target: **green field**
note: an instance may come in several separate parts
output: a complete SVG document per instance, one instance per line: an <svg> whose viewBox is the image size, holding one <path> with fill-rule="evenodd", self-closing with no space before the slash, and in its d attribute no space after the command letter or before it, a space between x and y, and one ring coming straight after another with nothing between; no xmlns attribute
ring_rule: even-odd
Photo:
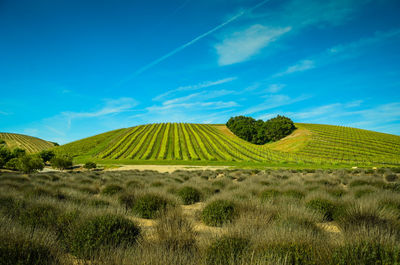
<svg viewBox="0 0 400 265"><path fill-rule="evenodd" d="M0 133L0 139L5 141L6 146L10 148L10 149L19 148L25 149L27 153L34 153L54 147L54 143L50 142L34 137L20 134L12 133Z"/></svg>
<svg viewBox="0 0 400 265"><path fill-rule="evenodd" d="M296 124L297 129L292 134L277 142L264 145L255 145L238 138L223 125L190 124L184 123L162 123L143 125L111 131L64 145L56 148L57 152L67 153L75 157L77 161L92 159L98 161L114 161L118 163L150 163L201 164L205 163L220 164L241 164L245 163L256 164L292 163L299 164L387 164L396 165L400 164L400 136L386 134L364 130L339 126L308 124Z"/></svg>

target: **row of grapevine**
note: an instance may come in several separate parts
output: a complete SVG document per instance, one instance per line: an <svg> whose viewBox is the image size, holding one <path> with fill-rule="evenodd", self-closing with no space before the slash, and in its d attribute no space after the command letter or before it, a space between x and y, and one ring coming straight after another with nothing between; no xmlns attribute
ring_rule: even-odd
<svg viewBox="0 0 400 265"><path fill-rule="evenodd" d="M155 124L143 125L117 131L109 135L103 145L98 145L97 158L148 160L192 160L215 161L241 161L264 162L272 161L283 162L308 162L319 163L323 161L331 163L337 161L348 162L355 161L370 162L399 161L400 145L397 136L388 135L337 126L331 126L299 124L299 126L310 131L312 139L303 148L296 152L286 152L274 150L267 145L262 146L252 144L227 132L226 127L209 125L178 123ZM389 147L384 149L385 143Z"/></svg>

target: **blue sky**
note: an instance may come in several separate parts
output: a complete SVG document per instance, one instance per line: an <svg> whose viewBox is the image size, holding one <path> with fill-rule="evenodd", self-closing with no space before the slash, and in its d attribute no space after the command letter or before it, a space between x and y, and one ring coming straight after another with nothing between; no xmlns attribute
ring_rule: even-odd
<svg viewBox="0 0 400 265"><path fill-rule="evenodd" d="M62 143L68 142L118 128L156 122L225 123L230 116L245 115L264 120L282 113L297 122L318 123L349 126L400 135L400 2L387 0L268 0L262 1L242 0L116 1L52 0L46 1L0 0L0 131L23 133Z"/></svg>

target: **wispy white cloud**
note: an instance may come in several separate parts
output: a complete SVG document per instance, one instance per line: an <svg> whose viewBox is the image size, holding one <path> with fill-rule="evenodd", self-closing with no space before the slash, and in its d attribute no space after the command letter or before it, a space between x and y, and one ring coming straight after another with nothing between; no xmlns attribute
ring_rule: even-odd
<svg viewBox="0 0 400 265"><path fill-rule="evenodd" d="M286 85L284 84L273 84L269 85L269 86L265 92L274 93L276 93L282 90Z"/></svg>
<svg viewBox="0 0 400 265"><path fill-rule="evenodd" d="M124 112L130 111L139 103L132 98L123 97L118 99L106 99L104 107L98 110L90 112L76 112L66 111L61 113L61 116L67 120L68 128L70 127L73 120L76 119L89 118L93 118L100 117L108 115L115 115Z"/></svg>
<svg viewBox="0 0 400 265"><path fill-rule="evenodd" d="M199 102L183 103L171 104L159 106L153 106L146 108L149 112L159 112L167 110L171 110L173 109L177 111L185 111L188 109L191 111L197 111L201 110L202 111L220 109L229 108L238 106L237 102L231 101L213 101L209 102Z"/></svg>
<svg viewBox="0 0 400 265"><path fill-rule="evenodd" d="M291 30L291 27L277 28L273 28L261 25L262 24L255 24L242 31L236 31L230 34L223 39L222 42L218 43L214 46L218 55L218 64L222 66L229 65L242 62L247 60L259 52L270 43L276 40L281 36Z"/></svg>
<svg viewBox="0 0 400 265"><path fill-rule="evenodd" d="M243 16L244 15L250 13L270 1L271 0L264 0L249 8L241 11L227 20L208 31L200 35L188 42L180 46L168 53L158 58L146 65L139 69L131 76L120 82L119 85L128 81L147 70L158 64L179 52L192 45L215 32Z"/></svg>
<svg viewBox="0 0 400 265"><path fill-rule="evenodd" d="M311 69L315 67L314 62L313 60L303 60L293 65L288 67L285 71L275 74L274 77L278 77L290 74L297 72L300 72L305 71Z"/></svg>
<svg viewBox="0 0 400 265"><path fill-rule="evenodd" d="M0 115L9 115L9 113L4 111L0 111Z"/></svg>
<svg viewBox="0 0 400 265"><path fill-rule="evenodd" d="M290 66L285 70L272 76L274 77L279 77L298 72L306 71L314 68L319 67L360 56L367 51L368 48L374 47L378 44L383 42L388 39L398 37L400 36L400 29L395 29L384 32L377 32L372 36L360 39L356 41L344 44L337 45L328 49L321 53L315 55L306 59L301 60L295 64Z"/></svg>
<svg viewBox="0 0 400 265"><path fill-rule="evenodd" d="M154 101L158 101L162 100L168 96L169 96L178 92L189 91L199 90L202 89L219 85L231 82L237 79L237 77L229 77L227 78L226 78L214 81L207 81L203 82L193 85L181 86L175 89L170 90L153 98Z"/></svg>
<svg viewBox="0 0 400 265"><path fill-rule="evenodd" d="M280 94L276 94L278 95L270 95L264 96L265 99L263 103L256 105L246 109L246 110L242 111L242 115L246 115L258 113L262 111L264 111L277 108L283 106L290 105L310 98L310 96L304 95L294 98L289 97L291 96Z"/></svg>
<svg viewBox="0 0 400 265"><path fill-rule="evenodd" d="M138 104L136 100L130 98L122 97L124 98L114 99L110 99L106 100L106 103L104 107L99 110L91 112L62 112L62 114L70 119L79 118L89 118L96 117L113 114L116 114L130 110Z"/></svg>
<svg viewBox="0 0 400 265"><path fill-rule="evenodd" d="M303 0L290 0L283 8L281 14L284 14L281 22L289 23L298 27L303 27L313 25L320 27L323 27L329 25L339 25L344 23L351 19L352 15L362 6L371 1L372 0L326 0L322 1L316 0L310 0L306 2Z"/></svg>
<svg viewBox="0 0 400 265"><path fill-rule="evenodd" d="M289 112L283 113L298 122L321 123L347 126L379 131L382 130L391 133L400 134L400 102L395 102L369 107L364 105L362 100L355 100L355 101L344 103L334 103L310 108L297 112Z"/></svg>

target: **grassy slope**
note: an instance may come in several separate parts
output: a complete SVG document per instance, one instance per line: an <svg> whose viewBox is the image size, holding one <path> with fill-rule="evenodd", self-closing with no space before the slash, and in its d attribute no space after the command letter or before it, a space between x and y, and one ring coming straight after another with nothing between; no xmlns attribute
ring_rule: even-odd
<svg viewBox="0 0 400 265"><path fill-rule="evenodd" d="M4 140L7 146L11 149L16 148L20 148L24 149L29 153L33 153L40 152L40 151L54 147L54 144L50 142L34 137L20 134L10 133L0 133L0 139Z"/></svg>
<svg viewBox="0 0 400 265"><path fill-rule="evenodd" d="M296 124L298 129L289 136L277 142L260 146L251 144L235 136L223 125L185 124L178 124L164 124L146 125L112 131L84 139L55 148L59 152L65 152L75 156L76 160L80 162L90 159L110 163L137 164L145 163L162 164L221 164L238 165L265 164L276 165L281 163L292 164L316 163L341 164L400 164L400 137L392 135L357 129L337 126L309 124Z"/></svg>

